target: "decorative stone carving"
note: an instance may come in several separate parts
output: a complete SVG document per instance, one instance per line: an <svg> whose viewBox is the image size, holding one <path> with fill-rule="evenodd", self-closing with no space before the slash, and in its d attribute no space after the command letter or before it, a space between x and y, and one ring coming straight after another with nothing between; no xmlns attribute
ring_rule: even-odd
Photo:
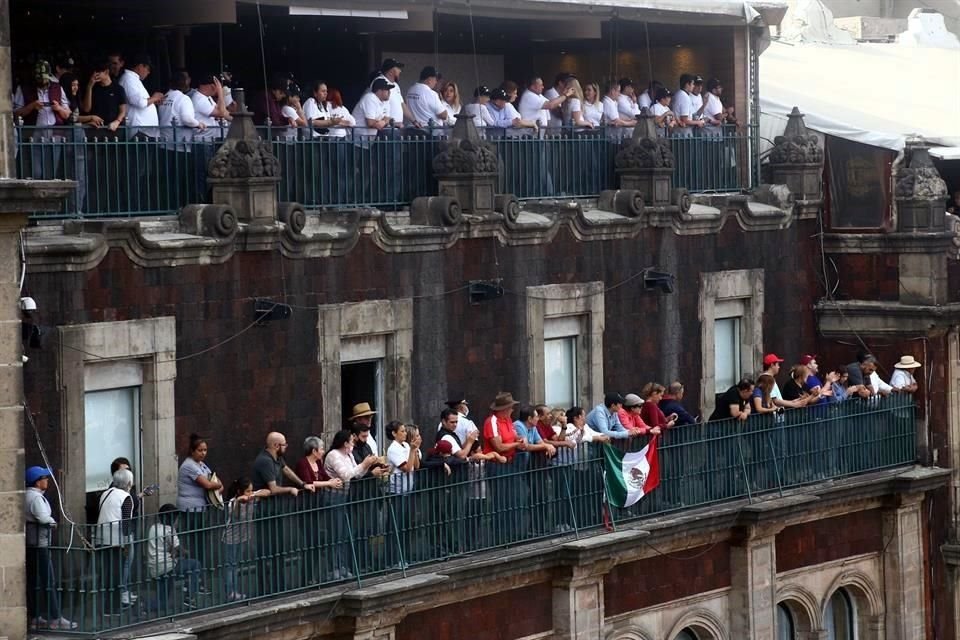
<svg viewBox="0 0 960 640"><path fill-rule="evenodd" d="M280 179L279 162L273 154L270 142L259 139L251 114L246 108L243 89L233 89L233 95L239 107L235 113L225 142L218 150L208 165L208 182L212 190L212 203L226 205L233 209L239 221L272 224L277 220L278 203L276 189Z"/></svg>
<svg viewBox="0 0 960 640"><path fill-rule="evenodd" d="M675 160L672 150L666 140L658 137L654 117L647 112L640 116L634 129L633 138L617 155L615 159L616 171L620 178L621 191L637 191L645 204L656 206L666 206L671 204L672 196L672 182Z"/></svg>
<svg viewBox="0 0 960 640"><path fill-rule="evenodd" d="M448 227L458 225L462 218L462 211L458 199L448 196L416 197L411 204L410 211L410 223L415 225Z"/></svg>
<svg viewBox="0 0 960 640"><path fill-rule="evenodd" d="M285 223L287 231L293 235L296 236L302 233L306 225L306 213L304 208L300 203L292 202L282 202L278 208L278 218L281 222Z"/></svg>
<svg viewBox="0 0 960 640"><path fill-rule="evenodd" d="M923 231L940 231L946 229L947 218L944 211L943 202L947 194L947 187L929 156L929 147L922 138L907 138L903 154L903 161L895 171L895 196L897 204L898 230L906 232Z"/></svg>
<svg viewBox="0 0 960 640"><path fill-rule="evenodd" d="M230 207L225 205L198 204L184 206L179 212L178 219L181 231L199 236L229 238L237 232L237 222L236 215Z"/></svg>
<svg viewBox="0 0 960 640"><path fill-rule="evenodd" d="M217 151L208 166L208 176L212 178L257 178L279 176L280 169L278 160L272 153L270 144L264 141L240 139L236 140L228 139Z"/></svg>
<svg viewBox="0 0 960 640"><path fill-rule="evenodd" d="M460 118L452 130L450 139L442 145L440 153L433 159L433 169L438 182L438 195L455 199L459 204L459 211L470 214L494 211L495 186L499 167L499 160L493 147L481 139L472 119Z"/></svg>
<svg viewBox="0 0 960 640"><path fill-rule="evenodd" d="M807 131L802 114L795 106L789 116L783 135L775 137L770 156L770 163L774 184L785 184L797 200L815 200L821 197L822 187L822 167L824 159L824 153L817 136Z"/></svg>

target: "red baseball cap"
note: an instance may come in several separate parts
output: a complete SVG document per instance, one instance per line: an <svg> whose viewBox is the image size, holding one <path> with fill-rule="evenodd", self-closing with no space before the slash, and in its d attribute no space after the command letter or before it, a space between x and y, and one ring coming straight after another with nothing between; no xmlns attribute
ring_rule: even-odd
<svg viewBox="0 0 960 640"><path fill-rule="evenodd" d="M801 357L799 363L804 366L809 365L813 361L817 360L817 354L806 354Z"/></svg>
<svg viewBox="0 0 960 640"><path fill-rule="evenodd" d="M764 366L769 366L775 363L781 363L785 361L774 353L769 353L764 356L763 361Z"/></svg>

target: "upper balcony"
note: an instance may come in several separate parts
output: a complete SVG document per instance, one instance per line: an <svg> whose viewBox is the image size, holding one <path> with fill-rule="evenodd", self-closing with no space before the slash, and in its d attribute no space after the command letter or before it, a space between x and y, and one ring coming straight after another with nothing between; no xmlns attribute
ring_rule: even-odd
<svg viewBox="0 0 960 640"><path fill-rule="evenodd" d="M35 213L34 219L73 219L118 218L174 214L185 205L212 202L207 167L228 132L226 128L206 131L201 138L182 127L161 128L148 137L121 128L116 134L78 126L40 128L17 126L17 178L76 180L79 188L58 213ZM256 130L261 140L268 140L281 168L277 196L280 202L297 202L308 208L351 209L359 208L404 209L417 197L439 195L435 159L452 130L448 127L429 130L389 129L374 137L343 129L344 136L318 135L308 128L262 127ZM492 145L499 160L495 188L497 194L511 194L520 201L543 199L596 199L602 191L620 188L616 157L629 141L632 128L601 127L593 129L568 127L545 129L534 135L530 130L481 129L481 135ZM692 193L741 193L758 185L757 133L754 127L725 126L713 135L666 138L673 155L672 185Z"/></svg>
<svg viewBox="0 0 960 640"><path fill-rule="evenodd" d="M264 498L241 510L236 505L188 513L143 513L128 521L91 525L62 526L52 532L51 554L57 599L43 598L42 579L32 581L51 620L58 616L48 608L59 603L61 616L77 623L76 633L91 635L324 586L364 584L376 576L397 576L454 556L503 549L535 541L567 541L595 535L624 524L721 504L738 508L783 496L785 491L815 494L820 485L914 464L917 423L911 395L896 395L821 405L742 421L717 421L670 429L659 438L660 486L628 510L604 506L604 455L599 445L584 444L550 462L535 455L528 461L470 463L421 469L408 481L372 479L352 481L348 490L324 489L312 494ZM645 437L617 443L633 451L646 445Z"/></svg>

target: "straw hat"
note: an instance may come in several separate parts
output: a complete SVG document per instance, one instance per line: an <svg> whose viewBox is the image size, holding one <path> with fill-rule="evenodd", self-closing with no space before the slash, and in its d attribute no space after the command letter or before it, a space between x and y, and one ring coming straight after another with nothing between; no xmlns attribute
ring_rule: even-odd
<svg viewBox="0 0 960 640"><path fill-rule="evenodd" d="M375 415L377 412L372 410L369 403L364 402L353 405L352 413L349 419L352 420L357 418Z"/></svg>
<svg viewBox="0 0 960 640"><path fill-rule="evenodd" d="M494 402L490 406L490 410L495 411L499 411L512 408L520 402L514 400L512 394L509 392L501 392L496 395Z"/></svg>
<svg viewBox="0 0 960 640"><path fill-rule="evenodd" d="M922 364L916 361L911 355L905 355L901 357L899 362L895 364L895 368L902 369L910 369L917 368L922 366Z"/></svg>

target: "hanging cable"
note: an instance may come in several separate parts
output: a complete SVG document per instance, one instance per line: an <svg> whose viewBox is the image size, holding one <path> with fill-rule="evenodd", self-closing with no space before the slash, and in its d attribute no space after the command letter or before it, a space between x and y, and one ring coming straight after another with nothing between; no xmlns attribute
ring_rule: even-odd
<svg viewBox="0 0 960 640"><path fill-rule="evenodd" d="M480 86L480 81L477 49L475 28L471 2L467 0L467 4L471 37L475 80L474 87L476 88Z"/></svg>

